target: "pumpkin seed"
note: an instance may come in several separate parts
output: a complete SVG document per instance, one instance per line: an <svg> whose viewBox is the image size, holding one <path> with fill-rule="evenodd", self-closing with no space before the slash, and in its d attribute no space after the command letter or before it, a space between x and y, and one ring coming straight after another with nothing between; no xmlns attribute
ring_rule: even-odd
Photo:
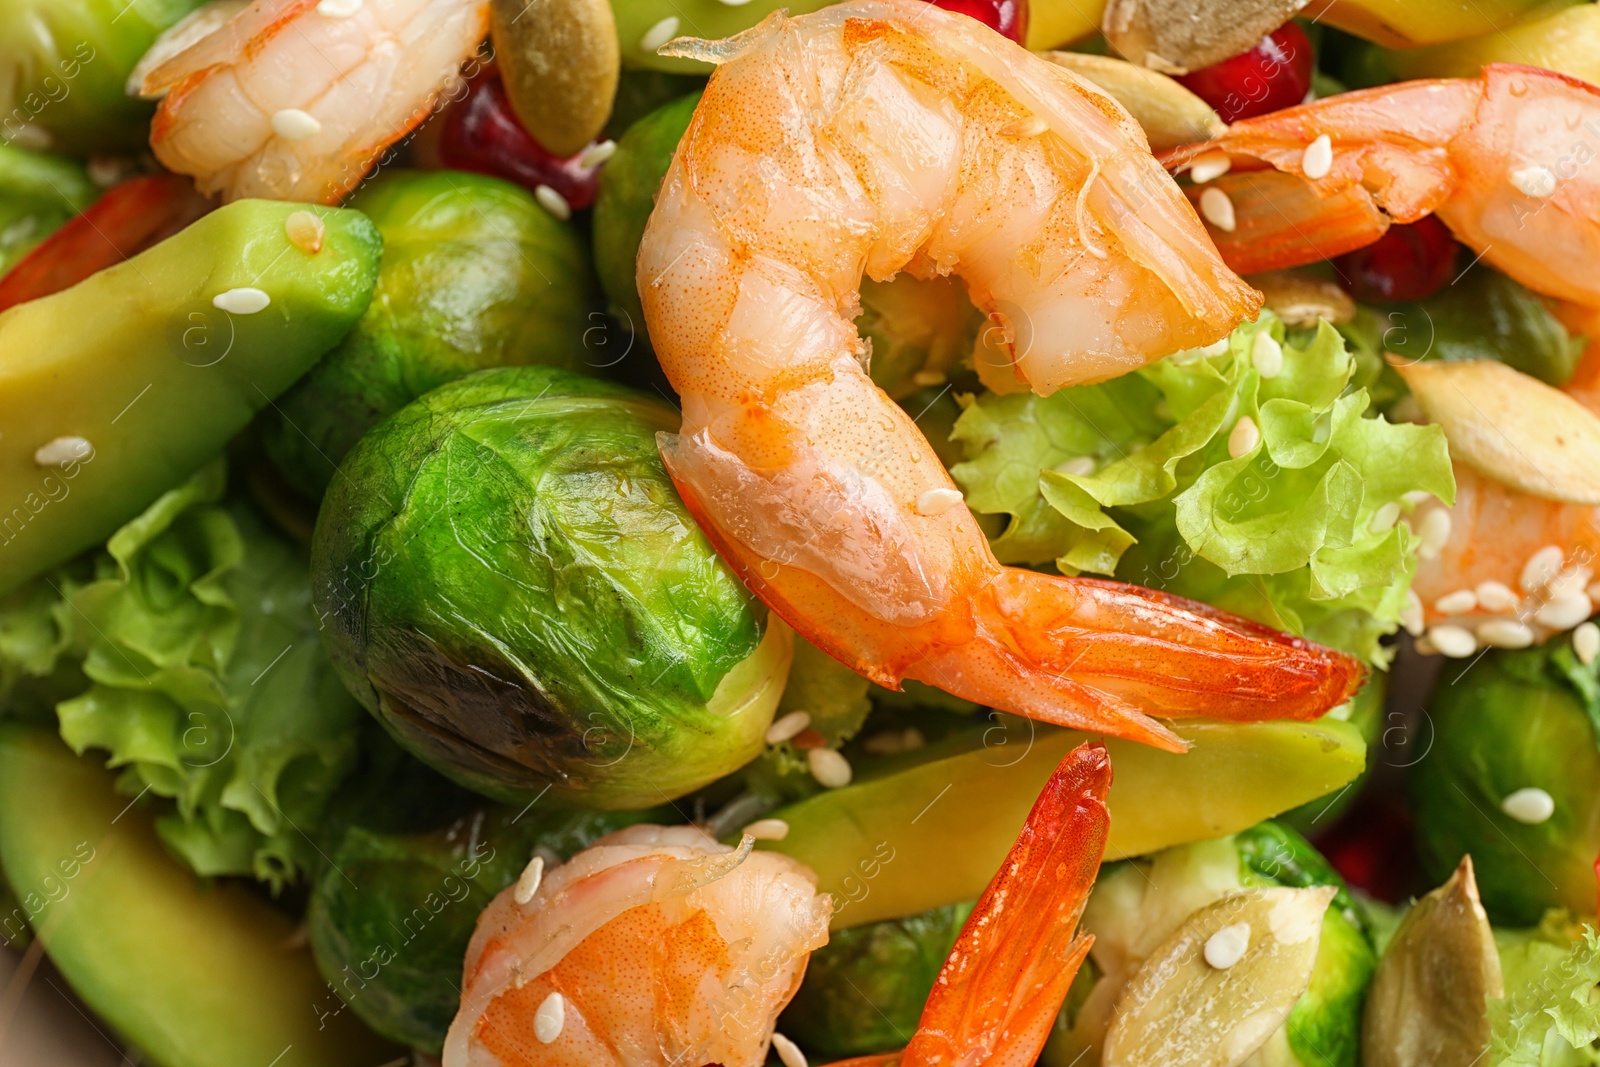
<svg viewBox="0 0 1600 1067"><path fill-rule="evenodd" d="M1308 0L1217 0L1199 5L1190 0L1109 0L1102 21L1102 30L1114 48L1135 63L1168 74L1184 74L1250 50L1261 38L1289 20L1306 4Z"/></svg>
<svg viewBox="0 0 1600 1067"><path fill-rule="evenodd" d="M1158 151L1212 139L1224 133L1226 126L1209 104L1167 75L1112 57L1072 52L1044 52L1046 58L1091 82L1122 104L1144 130L1152 149Z"/></svg>
<svg viewBox="0 0 1600 1067"><path fill-rule="evenodd" d="M620 73L620 50L614 16L609 0L492 0L491 34L510 104L528 131L542 147L562 158L576 154L600 134L611 112Z"/></svg>
<svg viewBox="0 0 1600 1067"><path fill-rule="evenodd" d="M1252 275L1245 280L1263 293L1266 306L1288 325L1296 327L1313 327L1321 318L1333 325L1340 325L1354 318L1355 304L1348 294L1333 281L1293 270L1281 270Z"/></svg>

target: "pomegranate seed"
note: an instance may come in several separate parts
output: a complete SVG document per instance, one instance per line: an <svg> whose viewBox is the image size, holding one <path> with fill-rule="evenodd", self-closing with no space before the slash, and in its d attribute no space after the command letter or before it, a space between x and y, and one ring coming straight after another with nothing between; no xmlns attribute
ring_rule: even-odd
<svg viewBox="0 0 1600 1067"><path fill-rule="evenodd" d="M1027 25L1027 0L931 0L935 5L945 10L966 15L973 18L1020 45L1025 38Z"/></svg>
<svg viewBox="0 0 1600 1067"><path fill-rule="evenodd" d="M541 193L541 202L562 203L574 210L592 206L595 196L599 163L588 162L597 155L591 146L566 159L548 152L527 132L513 112L498 68L491 65L471 80L466 95L445 113L438 154L445 166L499 177L535 190L546 187L560 198Z"/></svg>
<svg viewBox="0 0 1600 1067"><path fill-rule="evenodd" d="M1230 123L1303 103L1311 86L1314 58L1310 39L1296 23L1290 21L1261 39L1251 50L1180 77L1179 81L1213 107L1224 122Z"/></svg>
<svg viewBox="0 0 1600 1067"><path fill-rule="evenodd" d="M1374 243L1337 257L1334 262L1347 290L1358 300L1382 302L1418 301L1432 295L1449 283L1455 275L1458 245L1446 226L1431 214L1412 224L1394 224Z"/></svg>

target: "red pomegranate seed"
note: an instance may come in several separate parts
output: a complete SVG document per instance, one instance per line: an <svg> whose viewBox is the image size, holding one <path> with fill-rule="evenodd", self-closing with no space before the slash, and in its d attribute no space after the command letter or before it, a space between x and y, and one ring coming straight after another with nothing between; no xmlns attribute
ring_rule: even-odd
<svg viewBox="0 0 1600 1067"><path fill-rule="evenodd" d="M945 10L963 14L973 18L1017 43L1023 43L1027 26L1027 0L931 0L935 5Z"/></svg>
<svg viewBox="0 0 1600 1067"><path fill-rule="evenodd" d="M513 112L497 67L491 65L471 80L465 97L451 106L444 117L438 153L445 166L507 179L537 192L542 186L554 192L560 200L540 192L540 201L560 214L560 201L573 210L589 208L595 199L598 169L608 154L594 145L567 159L549 153L527 132Z"/></svg>
<svg viewBox="0 0 1600 1067"><path fill-rule="evenodd" d="M1311 87L1314 57L1310 39L1296 23L1290 21L1266 36L1251 50L1180 77L1179 81L1212 106L1223 120L1228 123L1301 104Z"/></svg>
<svg viewBox="0 0 1600 1067"><path fill-rule="evenodd" d="M1421 300L1439 291L1455 277L1458 244L1446 226L1431 214L1412 224L1394 224L1376 242L1338 257L1334 261L1345 287L1357 300L1383 302Z"/></svg>

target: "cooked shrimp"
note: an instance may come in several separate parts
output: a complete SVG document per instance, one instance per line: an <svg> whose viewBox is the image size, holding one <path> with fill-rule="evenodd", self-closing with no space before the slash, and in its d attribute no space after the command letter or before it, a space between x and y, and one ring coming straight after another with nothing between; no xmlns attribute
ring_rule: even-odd
<svg viewBox="0 0 1600 1067"><path fill-rule="evenodd" d="M424 120L488 32L488 0L256 0L218 28L153 67L143 79L142 94L163 99L152 126L151 146L168 169L195 177L199 190L208 195L221 192L227 200L251 197L336 203L360 182L384 150Z"/></svg>
<svg viewBox="0 0 1600 1067"><path fill-rule="evenodd" d="M775 1019L799 986L810 952L826 942L831 900L816 893L815 876L798 862L773 852L752 853L748 836L737 850L720 844L696 828L639 825L604 837L568 862L539 875L533 867L485 908L467 951L461 1009L450 1029L443 1054L444 1067L662 1067L718 1063L728 1067L756 1067L764 1062Z"/></svg>
<svg viewBox="0 0 1600 1067"><path fill-rule="evenodd" d="M1175 168L1225 153L1232 168L1221 177L1188 190L1210 221L1212 235L1229 266L1246 273L1313 262L1371 243L1393 222L1411 223L1432 212L1487 262L1540 293L1590 307L1600 307L1600 88L1548 70L1493 63L1477 78L1412 81L1342 94L1237 123L1217 139L1170 153L1166 160Z"/></svg>
<svg viewBox="0 0 1600 1067"><path fill-rule="evenodd" d="M914 422L867 378L854 320L860 277L960 275L1014 357L994 385L1042 392L1121 373L1178 349L1214 342L1259 307L1260 297L1223 265L1127 112L1097 88L965 18L913 0L855 0L790 20L779 13L728 42L676 42L669 50L719 63L666 177L639 251L639 280L651 341L684 406L681 433L661 437L663 455L683 497L717 547L779 616L844 663L887 687L915 678L991 707L1181 750L1182 741L1146 713L1240 719L1313 718L1347 698L1361 678L1354 660L1193 603L1119 584L1000 567L961 496Z"/></svg>

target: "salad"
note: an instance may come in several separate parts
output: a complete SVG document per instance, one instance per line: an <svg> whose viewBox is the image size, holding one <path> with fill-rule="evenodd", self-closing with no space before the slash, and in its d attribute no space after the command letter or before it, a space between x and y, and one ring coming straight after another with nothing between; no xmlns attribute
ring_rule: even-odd
<svg viewBox="0 0 1600 1067"><path fill-rule="evenodd" d="M1600 81L1600 5L1562 0L1212 0L685 0L0 0L0 932L13 973L0 1005L4 1050L22 987L48 958L84 1019L132 1062L168 1067L935 1067L1580 1067L1600 1060Z"/></svg>

